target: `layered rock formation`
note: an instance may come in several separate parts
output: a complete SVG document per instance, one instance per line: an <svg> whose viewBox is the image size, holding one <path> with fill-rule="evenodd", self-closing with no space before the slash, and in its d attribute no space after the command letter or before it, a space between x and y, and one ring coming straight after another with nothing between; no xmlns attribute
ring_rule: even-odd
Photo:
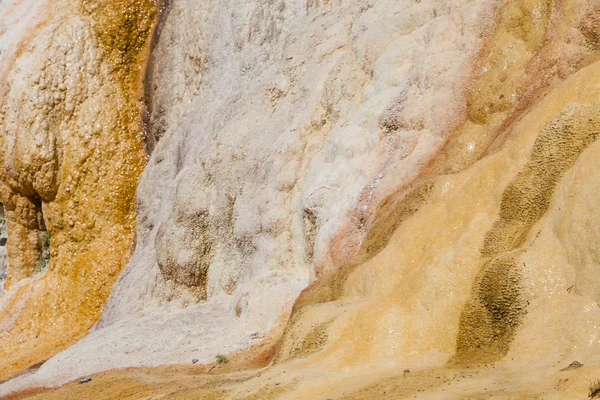
<svg viewBox="0 0 600 400"><path fill-rule="evenodd" d="M102 376L105 381L124 385L134 398L152 394L183 398L407 398L477 398L489 388L498 397L547 395L576 398L588 390L581 383L598 373L598 304L597 157L600 128L600 6L589 0L468 1L228 2L173 0L162 8L146 78L147 148L152 155L137 187L137 243L132 258L116 282L98 325L84 338L40 367L37 372L0 385L0 394L26 387L62 384L77 377L114 368L214 361L215 354L236 354L243 361L265 350L257 344L275 344L269 368L256 375L249 373L192 381L162 369L163 384L149 388L143 385L160 378ZM588 367L561 376L558 365L567 365L576 358ZM135 30L115 31L114 37L145 37L144 25ZM68 387L49 396L82 396ZM117 155L135 159L139 146ZM54 268L54 231L52 237L49 275ZM50 224L45 212L36 235ZM93 9L88 21L99 21ZM127 235L119 243L131 243Z"/></svg>

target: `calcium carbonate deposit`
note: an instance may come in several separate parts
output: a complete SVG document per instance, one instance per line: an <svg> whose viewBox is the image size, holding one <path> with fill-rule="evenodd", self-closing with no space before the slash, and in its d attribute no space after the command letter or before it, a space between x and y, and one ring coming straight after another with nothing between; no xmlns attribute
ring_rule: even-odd
<svg viewBox="0 0 600 400"><path fill-rule="evenodd" d="M600 398L600 341L600 141L600 4L595 0L247 0L243 1L139 0L0 0L0 283L0 394L15 399L483 399L561 399Z"/></svg>

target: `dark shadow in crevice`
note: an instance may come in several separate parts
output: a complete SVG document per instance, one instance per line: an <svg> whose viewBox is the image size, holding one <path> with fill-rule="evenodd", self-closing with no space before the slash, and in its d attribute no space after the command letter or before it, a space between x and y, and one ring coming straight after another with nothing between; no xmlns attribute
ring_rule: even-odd
<svg viewBox="0 0 600 400"><path fill-rule="evenodd" d="M142 125L145 147L148 156L151 155L161 135L156 133L156 129L151 122L151 116L153 108L153 103L154 93L156 89L153 82L154 74L154 52L160 40L161 34L169 14L172 7L172 0L159 0L158 13L157 21L152 33L149 50L149 55L144 78L144 108L142 118Z"/></svg>

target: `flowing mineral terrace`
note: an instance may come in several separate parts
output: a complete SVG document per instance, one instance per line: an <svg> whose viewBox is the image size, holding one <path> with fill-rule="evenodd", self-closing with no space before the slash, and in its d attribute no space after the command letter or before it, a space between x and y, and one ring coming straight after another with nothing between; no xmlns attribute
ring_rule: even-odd
<svg viewBox="0 0 600 400"><path fill-rule="evenodd" d="M590 384L600 377L600 167L600 3L594 0L496 0L204 1L180 0L30 1L0 0L0 198L6 217L7 242L3 245L4 224L0 222L0 274L7 272L0 304L0 393L8 399L402 399L578 399L597 396ZM216 355L226 355L228 364L215 363Z"/></svg>

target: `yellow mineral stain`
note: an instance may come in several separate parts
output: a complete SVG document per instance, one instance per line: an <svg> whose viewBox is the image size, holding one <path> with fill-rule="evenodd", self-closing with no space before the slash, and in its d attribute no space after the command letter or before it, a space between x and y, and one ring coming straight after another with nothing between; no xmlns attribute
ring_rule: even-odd
<svg viewBox="0 0 600 400"><path fill-rule="evenodd" d="M486 234L481 251L482 257L489 260L482 269L475 285L473 294L461 318L461 332L458 339L459 356L465 357L467 353L488 353L486 358L503 356L508 352L512 338L526 310L527 302L521 282L521 266L515 262L515 252L524 244L533 225L547 212L556 186L567 170L573 167L581 154L600 134L600 102L587 105L569 106L544 128L534 144L529 161L504 190L498 219Z"/></svg>
<svg viewBox="0 0 600 400"><path fill-rule="evenodd" d="M0 379L6 379L37 363L42 362L83 336L97 320L114 283L132 252L135 235L134 199L137 181L147 160L141 135L142 79L148 52L147 39L154 23L156 4L151 0L123 0L119 1L66 1L62 6L79 10L81 20L92 28L89 44L97 43L95 50L108 62L96 74L103 79L102 89L74 106L74 110L64 110L60 105L55 109L64 112L62 116L54 111L48 118L56 125L55 137L64 138L58 141L59 153L56 160L13 162L22 179L17 182L9 178L0 184L1 199L7 210L9 258L9 274L0 314ZM35 275L34 269L40 254L37 238L45 230L50 236L50 261L45 275ZM43 179L54 174L58 179L43 180L46 191L39 189L41 180L28 179L28 171L49 169ZM85 134L90 124L94 125L89 136ZM22 55L28 51L25 44ZM93 115L94 121L86 120Z"/></svg>

